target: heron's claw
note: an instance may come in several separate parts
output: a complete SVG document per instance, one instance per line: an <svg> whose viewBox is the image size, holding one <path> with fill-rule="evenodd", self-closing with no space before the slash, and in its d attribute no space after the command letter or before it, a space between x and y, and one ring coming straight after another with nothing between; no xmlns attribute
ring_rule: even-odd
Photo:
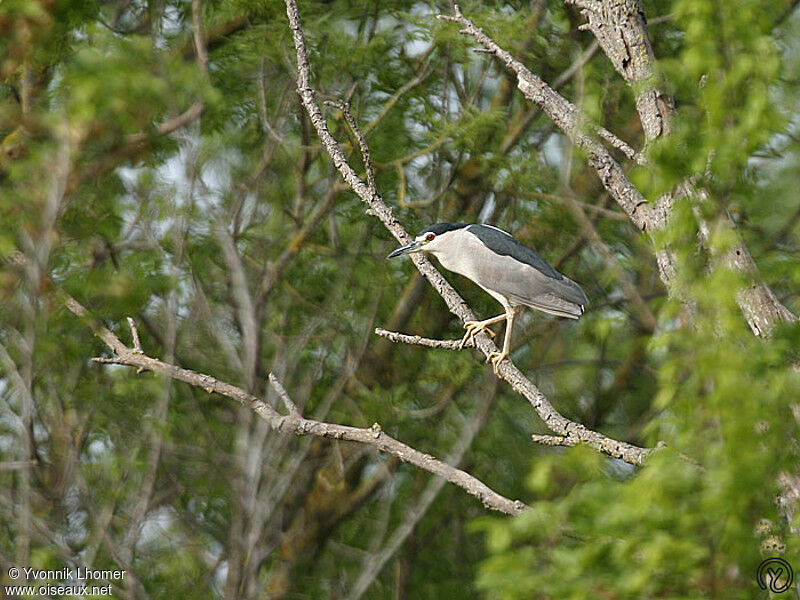
<svg viewBox="0 0 800 600"><path fill-rule="evenodd" d="M492 364L494 373L499 377L501 376L499 372L499 364L509 356L508 352L493 352L488 355L486 362L491 362Z"/></svg>
<svg viewBox="0 0 800 600"><path fill-rule="evenodd" d="M467 345L475 346L475 336L482 331L483 331L493 338L495 337L495 333L488 328L488 325L483 322L477 321L466 321L465 326L466 332L459 345L459 349L463 349Z"/></svg>

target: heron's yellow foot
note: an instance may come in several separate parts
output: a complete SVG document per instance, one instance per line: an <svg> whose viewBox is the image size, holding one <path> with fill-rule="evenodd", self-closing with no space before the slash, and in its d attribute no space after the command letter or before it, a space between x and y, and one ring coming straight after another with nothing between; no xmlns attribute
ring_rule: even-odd
<svg viewBox="0 0 800 600"><path fill-rule="evenodd" d="M495 337L495 333L488 329L488 325L486 322L476 321L466 321L465 326L466 332L459 345L459 349L463 349L466 345L475 345L475 336L482 331L485 331L489 336L493 338Z"/></svg>
<svg viewBox="0 0 800 600"><path fill-rule="evenodd" d="M498 376L500 376L499 370L499 366L501 362L509 356L509 352L493 352L488 355L486 362L491 362L492 364L494 373Z"/></svg>

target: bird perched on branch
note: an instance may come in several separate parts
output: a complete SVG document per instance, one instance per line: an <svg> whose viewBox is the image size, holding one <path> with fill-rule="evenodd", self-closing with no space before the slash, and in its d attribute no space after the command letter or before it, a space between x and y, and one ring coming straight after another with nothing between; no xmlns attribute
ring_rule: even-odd
<svg viewBox="0 0 800 600"><path fill-rule="evenodd" d="M499 364L509 355L511 334L515 317L521 307L526 306L558 316L576 319L582 315L588 299L579 285L557 271L533 250L497 227L481 224L438 223L423 230L413 242L392 252L387 258L419 252L424 252L435 256L446 269L468 277L501 303L506 313L483 321L469 321L465 323L466 332L459 347L474 343L476 334L484 330L493 337L494 333L487 329L489 325L506 320L505 337L502 352L492 352L486 360L492 362L494 372L498 373Z"/></svg>

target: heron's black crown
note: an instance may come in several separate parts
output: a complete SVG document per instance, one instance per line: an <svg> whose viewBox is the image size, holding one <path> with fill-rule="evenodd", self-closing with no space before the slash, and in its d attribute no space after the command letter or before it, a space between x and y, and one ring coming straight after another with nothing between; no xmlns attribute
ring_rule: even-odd
<svg viewBox="0 0 800 600"><path fill-rule="evenodd" d="M461 229L467 226L466 224L458 223L448 223L438 223L430 226L421 231L419 235L427 233L432 232L437 235L450 231Z"/></svg>

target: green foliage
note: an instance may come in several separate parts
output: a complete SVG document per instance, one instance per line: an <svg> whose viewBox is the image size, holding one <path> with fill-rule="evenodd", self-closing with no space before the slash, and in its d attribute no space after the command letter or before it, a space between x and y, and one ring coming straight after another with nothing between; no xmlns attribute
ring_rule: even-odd
<svg viewBox="0 0 800 600"><path fill-rule="evenodd" d="M535 498L532 511L510 522L492 518L479 522L493 556L483 564L478 584L502 598L528 597L534 593L545 597L590 598L601 596L694 598L699 597L752 598L757 591L754 573L761 560L775 552L758 552L763 539L756 531L761 520L774 524L770 533L783 541L795 539L776 500L779 477L797 464L797 448L790 442L797 434L796 422L786 401L800 392L800 379L788 361L786 340L781 337L765 344L734 325L731 334L720 336L718 300L725 295L711 291L723 282L711 280L709 290L711 331L671 332L660 342L668 351L659 371L658 417L652 421L650 439L666 441L668 449L655 453L641 471L620 481L607 460L585 450L569 449L563 456L538 459L528 481ZM785 556L794 565L797 550L792 542Z"/></svg>
<svg viewBox="0 0 800 600"><path fill-rule="evenodd" d="M678 201L668 229L658 236L658 244L674 251L680 268L676 287L682 296L665 303L659 316L664 328L649 341L658 379L646 432L650 445L661 440L667 448L656 452L642 469L621 476L616 464L580 448L567 450L561 455L537 459L527 483L534 496L531 511L511 521L489 518L476 521L475 528L484 533L491 556L481 567L478 583L493 598L701 597L738 598L768 597L757 587L755 572L765 557L779 555L798 565L796 514L775 500L788 492L780 483L798 465L796 399L800 393L794 346L800 327L787 325L768 340L755 338L745 325L733 291L749 284L717 259L709 260L696 249L699 215L713 225L706 250L721 258L735 240L713 226L729 196L758 216L746 225L789 219L789 209L780 193L766 208L762 186L784 190L768 162L753 164L753 154L782 131L785 121L774 98L785 93L786 85L780 81L781 61L794 64L797 55L781 51L772 30L783 8L771 2L737 2L735 10L721 12L713 2L681 0L672 5L677 22L683 33L680 54L660 62L661 70L676 94L678 111L672 133L651 147L651 164L636 175L653 199L693 173L705 173L703 184L716 199L698 207L685 198ZM780 268L793 280L798 272L796 259L780 253ZM691 326L680 326L690 305Z"/></svg>
<svg viewBox="0 0 800 600"><path fill-rule="evenodd" d="M782 480L796 473L799 327L783 327L767 340L752 337L736 303L736 292L749 282L720 265L733 240L716 226L729 211L771 288L797 312L798 265L797 16L774 28L789 2L738 0L722 11L712 0L646 1L647 16L671 16L649 26L663 86L678 102L671 134L647 148L649 165L631 172L649 200L696 173L710 197L702 206L679 200L669 228L653 241L627 223L582 157L520 93L504 68L435 14L452 10L447 3L368 0L300 3L315 89L331 131L359 174L363 163L342 113L323 102L347 98L370 147L379 191L409 232L437 221L487 221L513 232L586 289L591 305L578 323L525 312L516 322L512 358L566 416L616 438L645 446L666 443L638 470L587 450L534 447L529 434L547 431L527 402L494 377L480 355L389 343L372 332L379 326L439 339L459 339L464 330L408 261L384 261L396 242L338 178L297 100L293 46L282 2L201 1L201 21L210 59L207 71L196 61L192 4L185 0L85 2L4 1L0 8L0 563L56 569L69 565L129 570L121 596L161 598L347 598L367 563L402 530L410 533L376 575L364 598L758 598L753 573L761 558L778 553L797 565L796 513L774 502ZM285 411L265 381L274 371L306 415L356 427L373 425L420 450L455 462L499 492L533 506L519 518L489 517L480 502L448 483L424 507L430 475L358 445L271 432L253 412L205 390L89 360L110 353L91 328L100 323L129 344L128 316L135 318L145 353L237 385ZM558 2L475 2L462 3L462 11L547 82L556 81L593 43L575 7ZM558 89L590 117L635 145L641 136L632 91L599 51ZM675 252L682 301L669 299L659 282L653 249L666 246ZM497 315L498 303L463 277L446 275L480 318ZM166 136L157 133L199 102L204 113ZM88 307L92 320L78 318L63 307L62 290ZM590 221L611 257L590 239L574 207ZM653 330L630 295L632 287L657 320ZM698 245L698 215L711 225L710 241ZM463 457L453 451L475 434Z"/></svg>
<svg viewBox="0 0 800 600"><path fill-rule="evenodd" d="M647 197L654 198L674 188L681 180L698 173L712 172L714 178L708 183L718 194L727 194L740 183L747 159L782 126L782 120L770 96L782 62L772 31L777 20L786 10L780 3L761 0L738 0L731 11L720 11L714 0L681 0L674 2L672 9L681 32L682 46L676 56L658 61L660 69L671 88L678 110L670 135L653 145L651 152L654 162L652 167L640 172L637 179L645 188Z"/></svg>

